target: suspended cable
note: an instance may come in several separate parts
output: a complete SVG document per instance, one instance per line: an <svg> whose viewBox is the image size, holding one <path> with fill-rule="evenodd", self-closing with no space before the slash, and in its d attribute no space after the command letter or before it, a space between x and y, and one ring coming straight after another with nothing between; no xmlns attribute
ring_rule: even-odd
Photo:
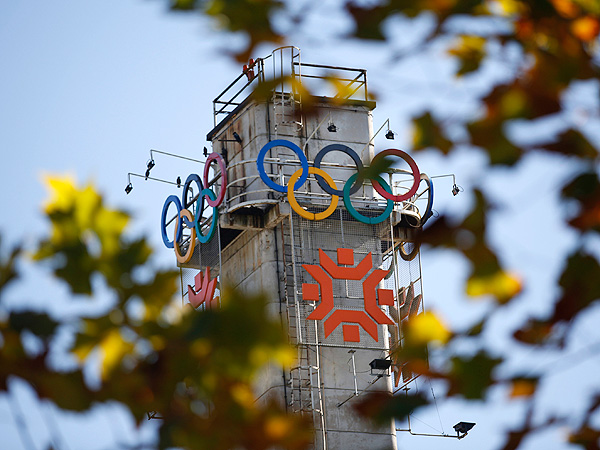
<svg viewBox="0 0 600 450"><path fill-rule="evenodd" d="M21 440L23 447L27 450L36 450L33 440L26 423L24 419L23 413L20 404L18 400L14 394L12 388L7 394L9 406L14 420L17 426L19 436Z"/></svg>
<svg viewBox="0 0 600 450"><path fill-rule="evenodd" d="M439 411L437 400L435 395L432 383L430 378L427 378L428 381L430 385L431 393L433 397L438 417L439 422L442 430L442 433L446 433L445 432Z"/></svg>

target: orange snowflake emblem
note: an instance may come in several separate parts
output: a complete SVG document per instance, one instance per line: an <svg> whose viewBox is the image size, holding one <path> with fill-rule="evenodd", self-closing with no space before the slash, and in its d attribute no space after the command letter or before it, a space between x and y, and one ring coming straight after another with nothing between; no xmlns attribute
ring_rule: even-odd
<svg viewBox="0 0 600 450"><path fill-rule="evenodd" d="M321 301L313 312L307 316L307 320L324 320L324 333L326 339L342 322L343 342L360 342L359 324L377 343L379 338L377 325L394 325L392 319L380 309L380 305L394 306L394 295L392 290L376 288L388 271L376 269L366 276L373 266L371 253L367 254L363 260L354 267L354 257L354 249L338 248L337 253L337 265L319 248L319 265L310 265L306 264L302 266L319 284L304 283L302 287L302 296L305 301ZM364 311L346 310L335 307L333 293L333 279L342 280L361 280L365 278L362 284L364 301Z"/></svg>

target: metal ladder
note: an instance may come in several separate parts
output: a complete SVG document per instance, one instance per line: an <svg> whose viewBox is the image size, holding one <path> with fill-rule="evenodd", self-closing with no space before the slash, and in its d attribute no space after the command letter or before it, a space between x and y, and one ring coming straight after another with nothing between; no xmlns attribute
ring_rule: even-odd
<svg viewBox="0 0 600 450"><path fill-rule="evenodd" d="M273 79L278 81L273 90L272 97L274 116L274 126L276 135L280 125L295 125L298 131L304 126L301 111L302 100L301 96L301 92L298 88L299 83L301 83L301 56L299 48L291 46L285 46L274 50L271 55L273 59Z"/></svg>
<svg viewBox="0 0 600 450"><path fill-rule="evenodd" d="M303 328L301 324L302 318L299 309L299 302L302 296L300 284L296 275L298 257L302 260L302 248L295 245L293 219L290 214L288 220L283 222L285 279L287 306L287 318L290 343L297 348L297 363L290 369L288 383L291 393L289 403L291 410L295 413L312 415L314 425L316 430L320 430L322 434L321 441L323 450L327 448L323 405L324 405L323 391L321 377L320 360L317 346L306 342L306 338L302 333ZM290 225L285 228L286 221Z"/></svg>

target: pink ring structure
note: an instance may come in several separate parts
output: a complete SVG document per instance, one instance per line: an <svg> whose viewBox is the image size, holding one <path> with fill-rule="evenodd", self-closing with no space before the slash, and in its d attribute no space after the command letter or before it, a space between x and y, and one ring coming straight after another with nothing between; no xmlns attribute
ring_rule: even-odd
<svg viewBox="0 0 600 450"><path fill-rule="evenodd" d="M210 167L211 161L216 160L219 166L221 174L222 181L220 190L218 195L215 200L211 200L207 195L207 201L208 205L212 207L216 207L220 205L224 198L226 192L227 184L227 175L225 162L221 155L216 152L212 152L208 157L205 163L203 175L204 188L209 188L208 174Z"/></svg>
<svg viewBox="0 0 600 450"><path fill-rule="evenodd" d="M371 180L372 184L375 189L383 198L397 202L403 201L411 197L416 193L420 183L420 172L416 163L407 153L398 149L387 149L377 154L371 162L371 167L381 158L387 155L395 155L405 160L411 168L414 181L412 186L408 192L404 194L395 196L385 191L385 190L376 179Z"/></svg>

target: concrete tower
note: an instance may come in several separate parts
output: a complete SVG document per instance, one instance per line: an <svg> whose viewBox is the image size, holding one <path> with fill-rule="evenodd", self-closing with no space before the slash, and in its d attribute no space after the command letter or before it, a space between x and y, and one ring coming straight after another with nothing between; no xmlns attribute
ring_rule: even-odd
<svg viewBox="0 0 600 450"><path fill-rule="evenodd" d="M269 367L256 385L256 398L279 400L291 413L312 416L316 432L314 449L397 449L394 423L378 427L360 418L352 407L355 397L376 391L392 392L411 378L390 356L390 349L401 344L401 320L422 310L419 254L411 238L431 213L432 186L410 157L397 150L389 154L410 163L410 168L379 177L379 190L394 200L387 200L378 193L370 180L356 181L357 168L369 165L374 158L372 112L376 104L368 98L365 70L301 63L299 49L285 46L263 59L251 61L240 76L214 100L215 125L208 135L213 153L206 164L216 172L212 180L204 171L204 182L215 192L212 211L201 226L203 234L194 248L183 242L178 249L181 267L196 269L184 271L183 285L195 286L194 275L209 268L210 277L249 293L264 292L270 298L269 313L281 317L298 352L297 362L291 370ZM307 96L307 88L324 96ZM336 94L330 87L343 86Z"/></svg>

